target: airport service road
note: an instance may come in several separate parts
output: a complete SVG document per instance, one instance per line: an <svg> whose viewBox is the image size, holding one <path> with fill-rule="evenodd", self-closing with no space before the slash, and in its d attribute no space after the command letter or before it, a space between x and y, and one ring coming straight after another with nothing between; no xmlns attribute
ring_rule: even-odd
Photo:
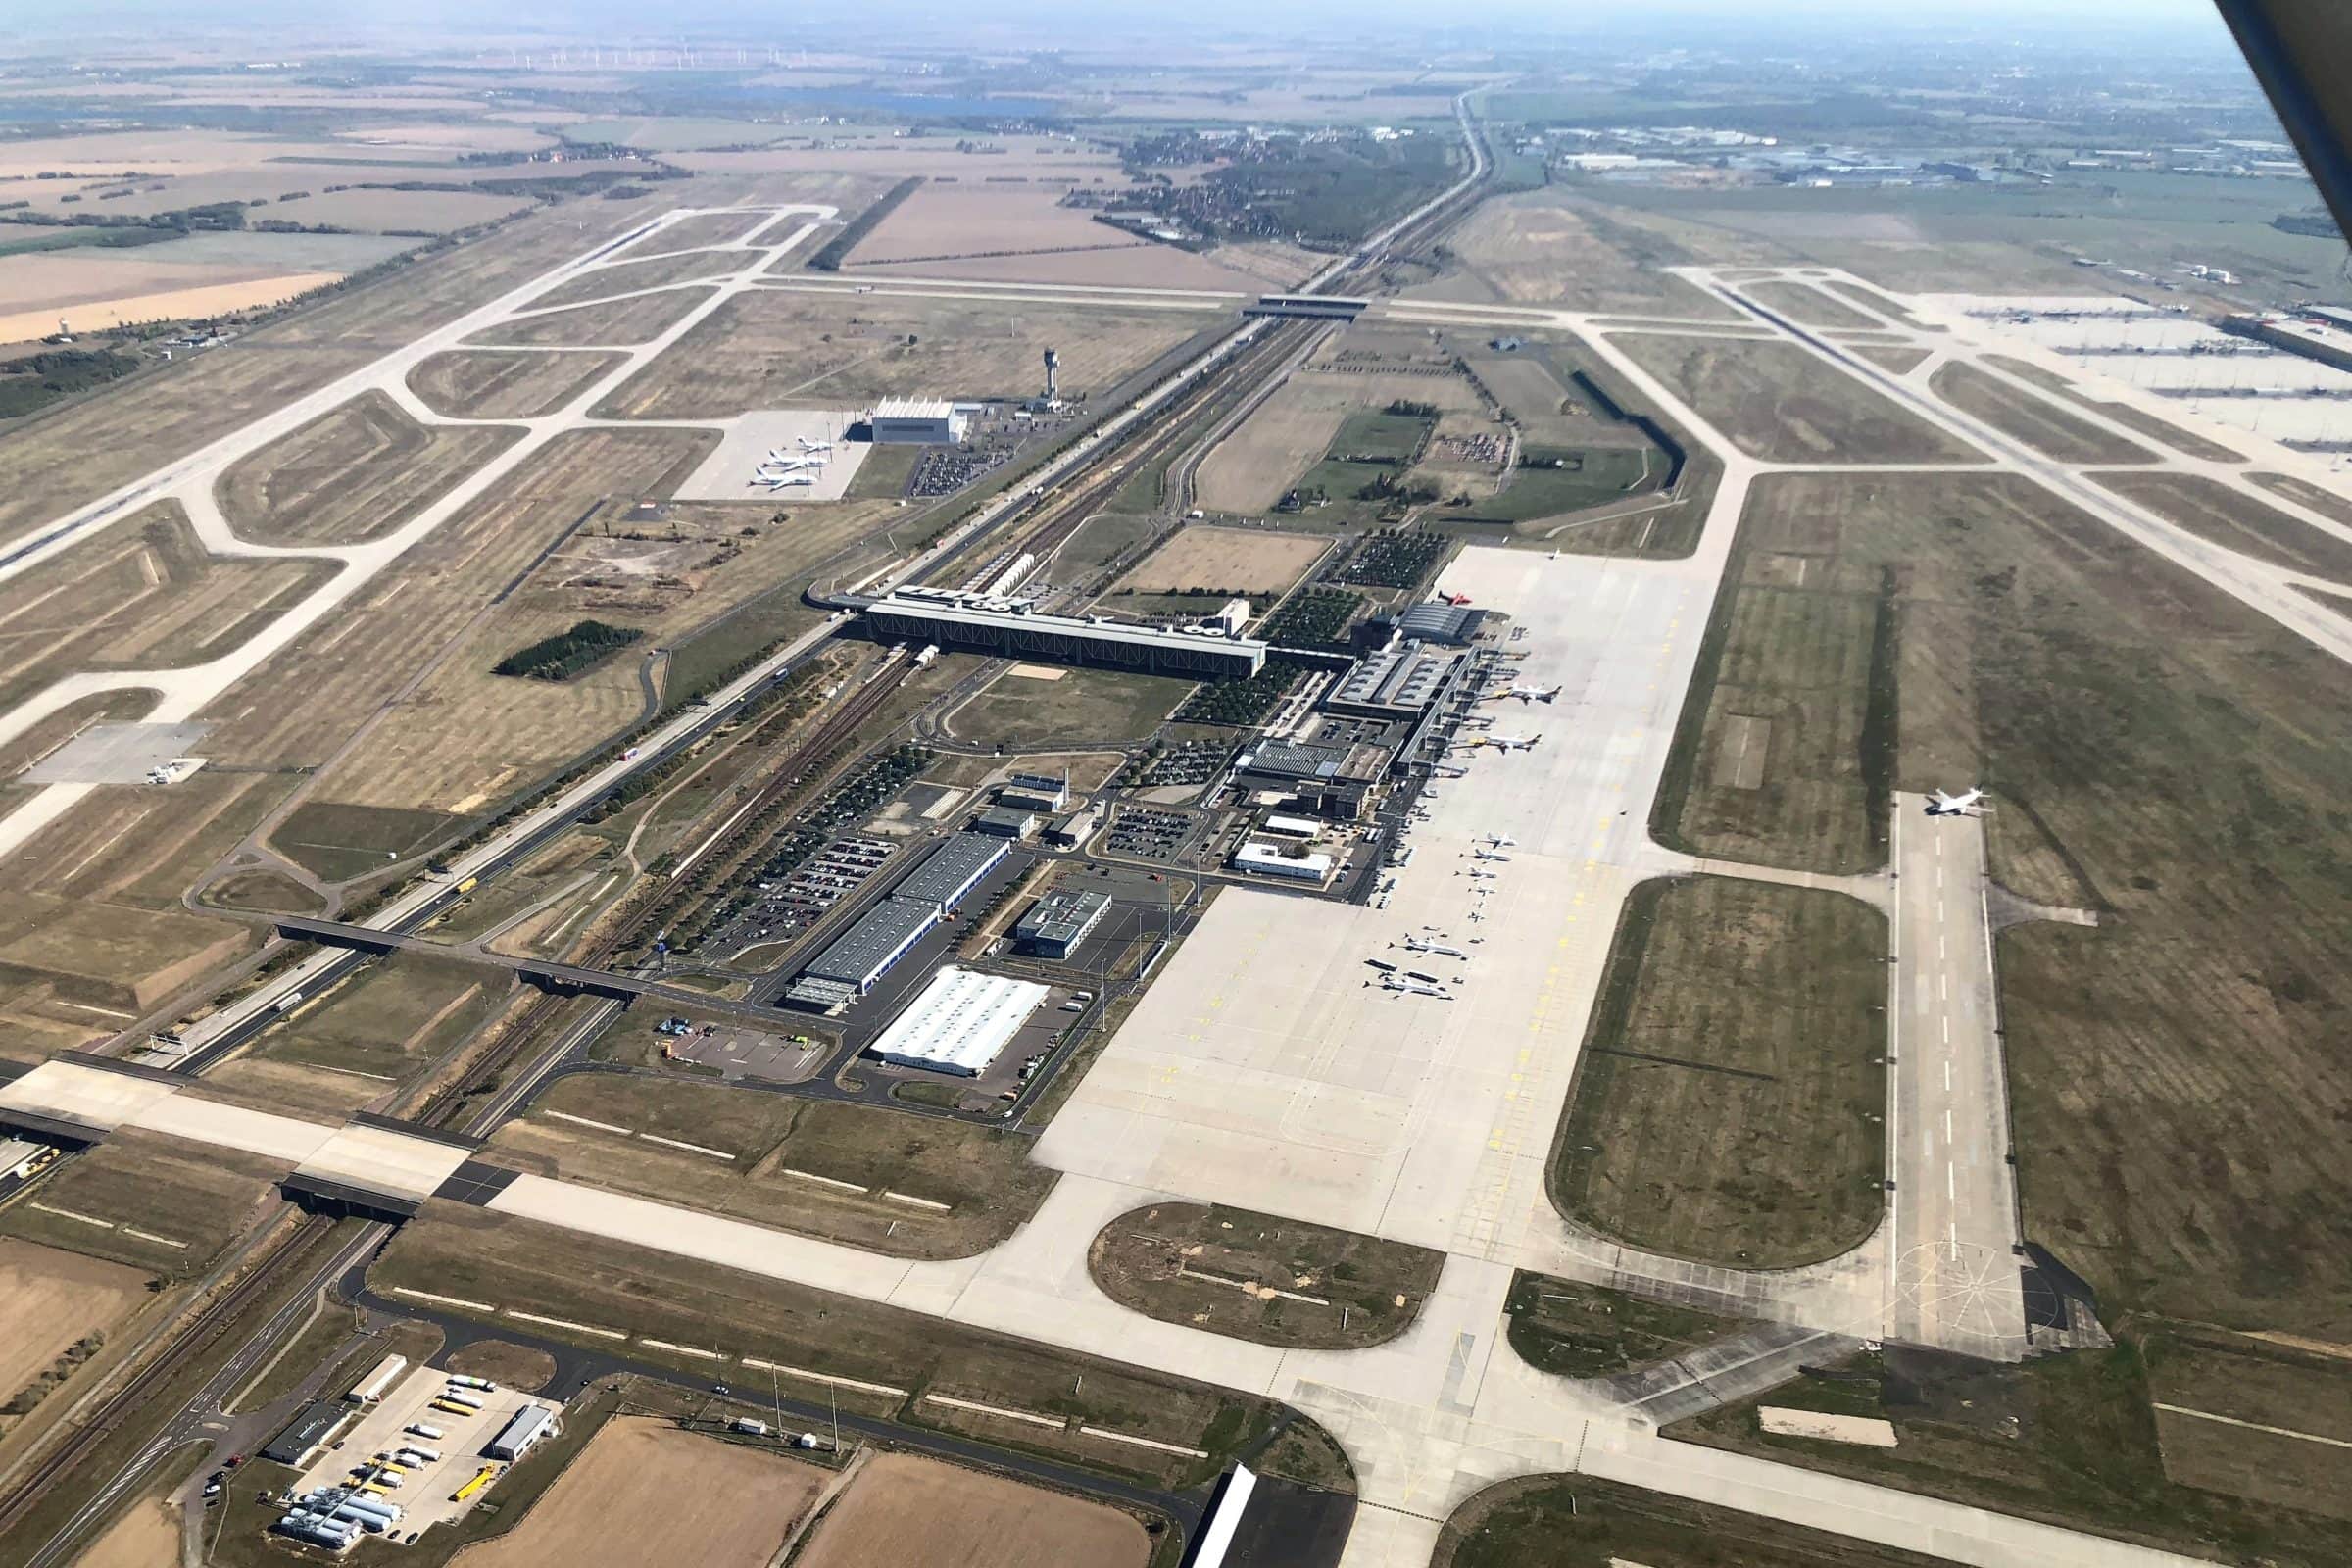
<svg viewBox="0 0 2352 1568"><path fill-rule="evenodd" d="M1897 896L1889 1013L1895 1061L1890 1121L1894 1288L1890 1336L2004 1361L2022 1356L2026 1338L2015 1195L1988 910L1984 832L1980 818L1928 817L1922 796L1897 796L1891 827Z"/></svg>
<svg viewBox="0 0 2352 1568"><path fill-rule="evenodd" d="M34 542L0 558L0 581L27 569L115 519L130 503L172 498L181 504L206 550L223 556L283 556L339 561L343 569L229 653L205 663L166 669L75 673L55 681L0 716L0 743L14 737L52 712L89 696L116 690L154 690L160 697L148 719L172 723L190 719L361 591L373 577L560 435L592 422L588 410L806 239L834 210L828 207L788 206L746 208L808 219L771 243L741 249L745 266L716 279L710 295L649 343L622 351L622 362L550 416L507 421L461 420L434 415L407 388L407 375L419 362L500 322L550 313L528 311L526 302L555 284L615 264L603 259L620 243L708 210L678 209L574 260L414 341L321 390L260 417L237 431L36 533ZM522 436L401 528L377 541L343 547L277 547L253 544L236 536L218 505L214 487L230 465L370 389L390 397L415 418L428 425L498 422L521 427ZM0 821L0 854L15 850L88 796L91 784L45 785Z"/></svg>

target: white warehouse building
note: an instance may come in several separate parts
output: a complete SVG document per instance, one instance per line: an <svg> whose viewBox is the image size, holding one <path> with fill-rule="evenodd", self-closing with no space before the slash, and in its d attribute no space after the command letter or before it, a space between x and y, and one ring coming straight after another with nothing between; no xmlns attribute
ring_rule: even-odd
<svg viewBox="0 0 2352 1568"><path fill-rule="evenodd" d="M954 404L946 400L888 398L877 404L870 416L871 441L875 444L952 445L961 442L966 426L965 415Z"/></svg>
<svg viewBox="0 0 2352 1568"><path fill-rule="evenodd" d="M947 965L940 968L926 987L868 1049L872 1054L887 1062L966 1077L975 1077L987 1069L1050 993L1045 985Z"/></svg>

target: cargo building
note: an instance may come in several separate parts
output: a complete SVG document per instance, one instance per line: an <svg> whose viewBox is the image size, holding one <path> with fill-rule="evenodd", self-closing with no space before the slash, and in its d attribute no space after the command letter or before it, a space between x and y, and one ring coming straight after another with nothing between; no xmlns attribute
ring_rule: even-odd
<svg viewBox="0 0 2352 1568"><path fill-rule="evenodd" d="M1065 958L1080 946L1112 906L1109 897L1099 892L1059 889L1047 893L1022 916L1015 929L1016 944L1022 951L1054 959Z"/></svg>

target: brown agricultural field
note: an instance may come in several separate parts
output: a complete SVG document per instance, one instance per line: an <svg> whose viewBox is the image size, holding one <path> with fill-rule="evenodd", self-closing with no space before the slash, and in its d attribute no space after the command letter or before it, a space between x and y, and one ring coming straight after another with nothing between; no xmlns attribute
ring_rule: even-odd
<svg viewBox="0 0 2352 1568"><path fill-rule="evenodd" d="M528 301L527 308L534 311L589 303L667 285L703 280L741 270L758 259L751 253L735 251L696 251L600 267L564 281Z"/></svg>
<svg viewBox="0 0 2352 1568"><path fill-rule="evenodd" d="M2124 464L2156 462L2156 453L2064 411L2047 400L1969 365L1956 362L1944 365L1929 380L1934 393L1955 408L1994 426L2045 455L2072 464Z"/></svg>
<svg viewBox="0 0 2352 1568"><path fill-rule="evenodd" d="M449 416L478 418L527 418L554 415L599 377L622 363L619 355L591 353L514 352L480 350L440 353L422 362L409 374L409 386L436 411Z"/></svg>
<svg viewBox="0 0 2352 1568"><path fill-rule="evenodd" d="M86 1336L105 1334L149 1295L145 1271L11 1237L0 1237L0 1401L6 1400L46 1370L70 1347Z"/></svg>
<svg viewBox="0 0 2352 1568"><path fill-rule="evenodd" d="M627 299L568 308L535 315L478 331L466 340L468 345L511 345L537 347L636 346L650 341L714 294L713 289L695 287L673 289Z"/></svg>
<svg viewBox="0 0 2352 1568"><path fill-rule="evenodd" d="M2094 1283L2104 1317L2132 1310L2352 1343L2352 1290L2329 1260L2352 1253L2352 1220L2326 1197L2352 1184L2352 1147L2334 1133L2352 1101L2352 1075L2339 1049L2340 954L2352 941L2352 883L2325 845L2352 760L2352 697L2330 656L2020 477L1774 475L1756 483L1697 679L1661 798L1658 826L1671 835L1694 790L1723 797L1701 737L1763 692L1805 687L1851 712L1870 705L1873 662L1815 655L1855 638L1840 598L1890 589L1894 710L1892 759L1865 764L1852 726L1817 726L1769 764L1784 776L1844 780L1836 818L1847 842L1869 838L1873 768L1895 789L1982 781L2001 804L1991 822L1994 878L2036 899L2101 909L2096 929L2028 923L2000 936L1999 965L2026 1232ZM1731 854L1809 864L1820 829L1804 814L1753 821ZM1736 631L1761 571L1781 579L1766 591L1813 602L1783 614L1793 634L1774 650Z"/></svg>
<svg viewBox="0 0 2352 1568"><path fill-rule="evenodd" d="M1137 241L1104 227L1104 237L1114 242L1114 248L1050 251L861 267L857 273L886 288L889 279L939 276L973 282L1007 282L1219 292L1251 295L1291 286L1312 272L1313 266L1298 267L1279 254L1259 255L1234 247L1220 247L1206 255L1152 241ZM1201 303L1219 309L1217 301Z"/></svg>
<svg viewBox="0 0 2352 1568"><path fill-rule="evenodd" d="M1243 594L1282 594L1303 576L1327 551L1330 543L1324 538L1260 530L1193 525L1180 529L1164 544L1119 579L1118 587L1141 593L1181 593L1189 589L1227 590Z"/></svg>
<svg viewBox="0 0 2352 1568"><path fill-rule="evenodd" d="M217 494L223 513L240 536L261 544L340 546L361 543L394 532L519 436L517 428L466 428L420 425L381 393L368 392L239 461L222 475Z"/></svg>
<svg viewBox="0 0 2352 1568"><path fill-rule="evenodd" d="M798 1568L860 1568L882 1562L898 1568L1023 1568L1036 1563L1085 1564L1089 1568L1142 1568L1152 1557L1152 1541L1136 1518L1102 1504L911 1454L880 1453L868 1461L845 1494L826 1514L796 1560Z"/></svg>
<svg viewBox="0 0 2352 1568"><path fill-rule="evenodd" d="M1788 463L1967 463L1987 461L1983 453L1902 409L1794 343L1625 333L1611 340L1750 457Z"/></svg>
<svg viewBox="0 0 2352 1568"><path fill-rule="evenodd" d="M1100 396L1201 329L1188 313L1147 313L1041 302L914 299L885 295L851 297L777 287L735 295L599 407L600 415L624 418L723 417L751 409L804 405L859 409L886 395L914 395L972 399L1031 395L1040 379L1043 349L1059 348L1064 394Z"/></svg>
<svg viewBox="0 0 2352 1568"><path fill-rule="evenodd" d="M539 1568L550 1563L592 1562L616 1568L664 1568L687 1562L702 1568L765 1568L827 1485L827 1471L769 1451L682 1430L665 1419L617 1415L609 1420L513 1530L466 1550L457 1560L467 1568Z"/></svg>
<svg viewBox="0 0 2352 1568"><path fill-rule="evenodd" d="M318 561L216 558L204 550L175 503L159 502L0 585L0 701L16 702L62 675L79 670L135 670L196 663L227 653L333 574L334 564Z"/></svg>
<svg viewBox="0 0 2352 1568"><path fill-rule="evenodd" d="M2352 586L2352 544L2213 479L2191 474L2102 474L2099 482L2201 538L2276 565Z"/></svg>
<svg viewBox="0 0 2352 1568"><path fill-rule="evenodd" d="M477 964L440 960L426 954L412 953L370 964L264 1031L249 1050L252 1056L353 1076L379 1093L430 1063L491 1018L503 1003L511 986L507 976Z"/></svg>
<svg viewBox="0 0 2352 1568"><path fill-rule="evenodd" d="M904 200L852 251L844 270L913 261L952 261L1003 253L1143 246L1159 247L1094 220L1087 212L1059 205L1063 187L1026 184L929 181Z"/></svg>

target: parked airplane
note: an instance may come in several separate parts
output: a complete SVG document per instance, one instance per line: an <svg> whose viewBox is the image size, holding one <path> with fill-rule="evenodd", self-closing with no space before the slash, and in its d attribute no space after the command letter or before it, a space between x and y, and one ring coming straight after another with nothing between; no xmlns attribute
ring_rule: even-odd
<svg viewBox="0 0 2352 1568"><path fill-rule="evenodd" d="M1517 844L1515 837L1506 833L1481 835L1481 842L1497 849L1511 847Z"/></svg>
<svg viewBox="0 0 2352 1568"><path fill-rule="evenodd" d="M816 481L814 476L804 473L794 473L757 479L756 483L772 490L786 487L812 486Z"/></svg>
<svg viewBox="0 0 2352 1568"><path fill-rule="evenodd" d="M1482 744L1498 748L1507 752L1514 750L1532 750L1543 738L1541 733L1528 737L1490 734L1481 737Z"/></svg>
<svg viewBox="0 0 2352 1568"><path fill-rule="evenodd" d="M1442 1000L1453 1000L1452 993L1444 986L1395 975L1383 975L1382 980L1384 989L1394 994L1422 996Z"/></svg>
<svg viewBox="0 0 2352 1568"><path fill-rule="evenodd" d="M1524 703L1542 702L1548 705L1553 702L1563 689L1559 686L1544 688L1514 683L1508 687L1489 694L1486 700L1516 699Z"/></svg>
<svg viewBox="0 0 2352 1568"><path fill-rule="evenodd" d="M1990 809L1989 806L1982 804L1984 796L1981 788L1973 788L1956 796L1934 790L1926 806L1926 813L1931 816L1978 816Z"/></svg>
<svg viewBox="0 0 2352 1568"><path fill-rule="evenodd" d="M833 443L828 440L812 440L805 437L799 439L799 445L804 452L815 453L820 452L829 452L833 450Z"/></svg>
<svg viewBox="0 0 2352 1568"><path fill-rule="evenodd" d="M1458 607L1470 605L1472 601L1467 594L1457 593L1442 593L1438 597L1447 604Z"/></svg>
<svg viewBox="0 0 2352 1568"><path fill-rule="evenodd" d="M1512 857L1499 851L1486 848L1475 848L1471 853L1478 860L1508 863Z"/></svg>
<svg viewBox="0 0 2352 1568"><path fill-rule="evenodd" d="M1435 765L1435 771L1439 776L1448 778L1459 778L1467 776L1468 769L1457 765L1440 763Z"/></svg>
<svg viewBox="0 0 2352 1568"><path fill-rule="evenodd" d="M1496 879L1497 873L1479 869L1473 869L1467 873L1473 880L1491 881Z"/></svg>
<svg viewBox="0 0 2352 1568"><path fill-rule="evenodd" d="M1427 953L1467 958L1468 955L1460 949L1414 935L1408 934L1401 943L1407 950L1418 953Z"/></svg>

